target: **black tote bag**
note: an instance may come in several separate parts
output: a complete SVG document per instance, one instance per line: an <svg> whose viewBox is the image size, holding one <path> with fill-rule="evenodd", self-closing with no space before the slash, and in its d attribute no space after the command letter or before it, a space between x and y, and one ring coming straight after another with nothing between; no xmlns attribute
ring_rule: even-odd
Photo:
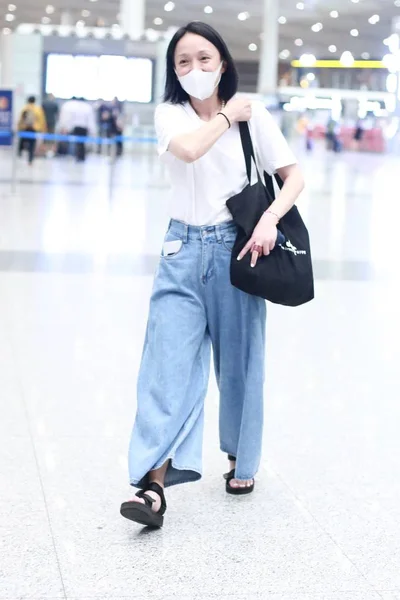
<svg viewBox="0 0 400 600"><path fill-rule="evenodd" d="M251 237L254 229L265 211L269 208L275 198L273 178L264 172L265 186L258 171L248 123L242 121L239 126L249 183L244 190L227 201L227 206L238 228L238 232L232 253L230 272L231 284L247 293L261 297L274 303L289 306L299 306L314 299L314 282L309 237L307 229L295 205L280 221L278 227L285 237L285 242L279 245L267 256L260 257L255 267L250 266L251 252L247 253L241 261L237 261L237 256ZM258 182L251 185L252 163L257 170ZM275 179L281 189L283 182L276 174Z"/></svg>

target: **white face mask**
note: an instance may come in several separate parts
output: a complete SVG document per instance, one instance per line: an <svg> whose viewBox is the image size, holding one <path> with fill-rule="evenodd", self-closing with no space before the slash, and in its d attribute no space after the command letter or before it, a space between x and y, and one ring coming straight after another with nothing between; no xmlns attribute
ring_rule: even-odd
<svg viewBox="0 0 400 600"><path fill-rule="evenodd" d="M193 97L201 101L210 98L221 80L221 72L223 63L222 62L216 71L207 72L199 69L193 69L187 74L178 78L181 85L188 95Z"/></svg>

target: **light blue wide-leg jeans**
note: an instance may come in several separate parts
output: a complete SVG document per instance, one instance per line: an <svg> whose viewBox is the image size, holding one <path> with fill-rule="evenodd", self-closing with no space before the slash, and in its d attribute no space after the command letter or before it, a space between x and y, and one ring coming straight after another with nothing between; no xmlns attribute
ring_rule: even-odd
<svg viewBox="0 0 400 600"><path fill-rule="evenodd" d="M258 470L262 444L266 306L264 300L247 294L233 287L230 282L229 269L232 248L236 235L236 227L232 222L214 226L193 227L172 219L164 242L179 241L173 249L175 254L161 257L150 304L150 310L137 391L137 412L130 443L129 456L130 483L136 487L146 487L148 471L161 467L169 458L170 462L165 479L165 487L200 479L202 474L202 448L205 398L209 379L211 344L213 348L215 370L220 392L220 415L219 422L221 451L237 456L236 478L244 480L253 478Z"/></svg>

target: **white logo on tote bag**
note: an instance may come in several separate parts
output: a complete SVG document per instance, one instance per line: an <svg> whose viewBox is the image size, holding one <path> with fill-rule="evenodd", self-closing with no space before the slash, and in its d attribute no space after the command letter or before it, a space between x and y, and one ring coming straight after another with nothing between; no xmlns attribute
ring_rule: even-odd
<svg viewBox="0 0 400 600"><path fill-rule="evenodd" d="M299 250L289 241L291 240L287 240L285 245L280 244L280 248L286 251L290 251L291 252L295 255L305 255L308 253L304 250Z"/></svg>

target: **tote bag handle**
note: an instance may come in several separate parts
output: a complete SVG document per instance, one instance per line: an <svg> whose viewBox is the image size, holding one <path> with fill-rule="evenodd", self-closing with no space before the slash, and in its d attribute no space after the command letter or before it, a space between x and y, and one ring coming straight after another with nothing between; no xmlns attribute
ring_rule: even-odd
<svg viewBox="0 0 400 600"><path fill-rule="evenodd" d="M256 161L254 149L252 141L248 122L239 122L239 127L242 146L245 159L247 176L251 186L252 160L256 168L258 180L261 180ZM264 177L265 185L269 193L274 197L273 179L275 179L280 189L282 189L284 183L277 173L273 177L264 171Z"/></svg>
<svg viewBox="0 0 400 600"><path fill-rule="evenodd" d="M242 147L245 159L246 166L246 170L249 183L251 185L252 162L253 160L257 171L258 180L260 178L256 162L254 150L249 128L248 122L239 122L239 127Z"/></svg>

